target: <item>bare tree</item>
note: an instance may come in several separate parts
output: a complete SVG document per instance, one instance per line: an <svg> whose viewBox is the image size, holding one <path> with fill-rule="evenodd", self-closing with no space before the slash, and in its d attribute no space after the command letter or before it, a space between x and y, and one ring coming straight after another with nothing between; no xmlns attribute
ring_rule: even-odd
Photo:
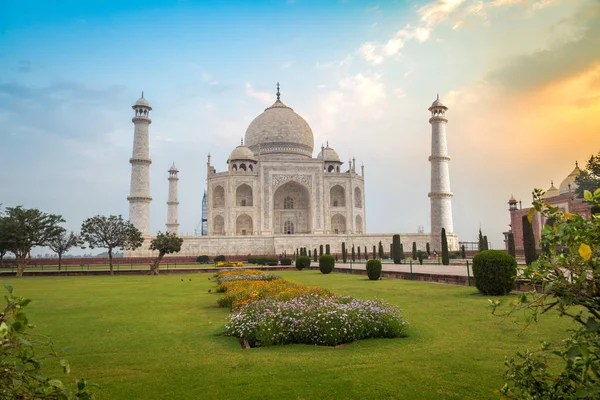
<svg viewBox="0 0 600 400"><path fill-rule="evenodd" d="M79 235L76 234L72 231L68 233L63 229L60 233L51 239L48 244L48 247L58 255L58 270L61 270L62 255L67 252L72 248L77 246L81 246L83 243Z"/></svg>

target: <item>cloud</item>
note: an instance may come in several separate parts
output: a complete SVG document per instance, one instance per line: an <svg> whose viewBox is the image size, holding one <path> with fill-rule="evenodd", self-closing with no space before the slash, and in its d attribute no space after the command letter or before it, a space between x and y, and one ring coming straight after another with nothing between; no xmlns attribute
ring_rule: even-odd
<svg viewBox="0 0 600 400"><path fill-rule="evenodd" d="M488 79L509 91L528 91L587 70L592 66L600 62L600 11L600 4L596 3L582 8L570 18L565 21L580 31L579 36L575 39L552 46L514 59L507 65L489 73Z"/></svg>
<svg viewBox="0 0 600 400"><path fill-rule="evenodd" d="M384 61L384 59L398 54L400 50L404 47L404 40L397 36L392 38L385 43L380 45L369 42L364 43L359 49L359 54L366 60L374 64L378 64Z"/></svg>
<svg viewBox="0 0 600 400"><path fill-rule="evenodd" d="M342 79L339 83L340 88L353 94L355 101L364 106L371 106L378 103L386 97L385 87L381 79L381 74L364 75L360 73L352 77Z"/></svg>
<svg viewBox="0 0 600 400"><path fill-rule="evenodd" d="M246 95L250 97L258 100L266 104L271 104L273 101L273 95L270 93L258 91L253 88L250 82L246 82L245 88L246 90Z"/></svg>
<svg viewBox="0 0 600 400"><path fill-rule="evenodd" d="M353 58L351 55L347 55L347 56L340 60L335 61L323 62L319 62L319 61L315 64L315 68L320 69L324 69L339 68L347 65L351 62Z"/></svg>

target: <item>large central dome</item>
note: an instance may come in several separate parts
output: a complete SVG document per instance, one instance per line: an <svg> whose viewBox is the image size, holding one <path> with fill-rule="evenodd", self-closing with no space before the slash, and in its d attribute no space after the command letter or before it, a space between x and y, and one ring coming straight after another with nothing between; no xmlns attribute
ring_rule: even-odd
<svg viewBox="0 0 600 400"><path fill-rule="evenodd" d="M278 154L298 155L312 158L314 139L312 131L307 122L279 99L279 94L276 102L253 120L247 129L245 136L245 144L253 151L255 155Z"/></svg>

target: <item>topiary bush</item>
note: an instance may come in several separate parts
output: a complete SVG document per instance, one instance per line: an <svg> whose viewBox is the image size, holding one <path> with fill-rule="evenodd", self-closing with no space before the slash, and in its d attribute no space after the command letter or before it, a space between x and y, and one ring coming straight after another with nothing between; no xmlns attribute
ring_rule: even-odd
<svg viewBox="0 0 600 400"><path fill-rule="evenodd" d="M219 255L214 258L214 263L216 264L218 262L224 262L226 261L226 257L223 255Z"/></svg>
<svg viewBox="0 0 600 400"><path fill-rule="evenodd" d="M309 268L311 263L311 258L307 256L300 256L302 257L298 257L295 262L295 265L298 270L301 270L305 268Z"/></svg>
<svg viewBox="0 0 600 400"><path fill-rule="evenodd" d="M286 257L281 259L281 265L284 266L288 266L292 265L292 259Z"/></svg>
<svg viewBox="0 0 600 400"><path fill-rule="evenodd" d="M367 273L369 280L379 280L381 276L382 269L382 265L380 260L374 259L372 259L367 261L366 266Z"/></svg>
<svg viewBox="0 0 600 400"><path fill-rule="evenodd" d="M319 259L319 270L324 274L328 274L332 272L334 268L335 264L335 260L333 256L328 254L324 254L326 255L322 255Z"/></svg>
<svg viewBox="0 0 600 400"><path fill-rule="evenodd" d="M199 257L198 255L196 262L200 264L206 264L210 263L210 259L208 255L200 255Z"/></svg>
<svg viewBox="0 0 600 400"><path fill-rule="evenodd" d="M517 263L515 258L503 251L497 250L485 250L476 254L473 258L473 273L476 283L477 288L483 295L505 295L515 288L515 280L517 272Z"/></svg>

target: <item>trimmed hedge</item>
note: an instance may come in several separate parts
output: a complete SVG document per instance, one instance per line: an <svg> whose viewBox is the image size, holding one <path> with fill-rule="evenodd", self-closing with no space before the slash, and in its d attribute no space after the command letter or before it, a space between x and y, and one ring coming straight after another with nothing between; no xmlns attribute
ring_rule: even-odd
<svg viewBox="0 0 600 400"><path fill-rule="evenodd" d="M216 264L218 262L224 262L226 261L226 257L223 255L219 255L214 258L214 263Z"/></svg>
<svg viewBox="0 0 600 400"><path fill-rule="evenodd" d="M281 259L281 265L284 266L288 266L292 265L292 259L286 257Z"/></svg>
<svg viewBox="0 0 600 400"><path fill-rule="evenodd" d="M252 264L263 265L275 266L278 265L279 261L277 257L248 257L248 263ZM286 264L291 266L291 261L290 260L290 264ZM284 264L283 263L283 259L282 261L282 265L286 265Z"/></svg>
<svg viewBox="0 0 600 400"><path fill-rule="evenodd" d="M483 295L505 295L515 288L516 283L515 280L517 272L517 263L515 258L503 251L497 250L485 250L476 254L473 258L473 273L476 283L477 288Z"/></svg>
<svg viewBox="0 0 600 400"><path fill-rule="evenodd" d="M382 269L382 265L380 260L374 259L372 259L367 261L366 266L367 273L369 280L379 280L381 276Z"/></svg>
<svg viewBox="0 0 600 400"><path fill-rule="evenodd" d="M309 268L311 263L311 261L310 257L306 256L300 256L302 257L298 257L295 262L295 265L298 270L301 270L305 268Z"/></svg>
<svg viewBox="0 0 600 400"><path fill-rule="evenodd" d="M196 262L196 263L203 264L208 264L210 263L210 259L208 255L201 255L197 257Z"/></svg>
<svg viewBox="0 0 600 400"><path fill-rule="evenodd" d="M326 255L322 255L319 259L319 270L324 274L328 274L332 272L335 266L335 261L334 257L328 254L324 254Z"/></svg>

